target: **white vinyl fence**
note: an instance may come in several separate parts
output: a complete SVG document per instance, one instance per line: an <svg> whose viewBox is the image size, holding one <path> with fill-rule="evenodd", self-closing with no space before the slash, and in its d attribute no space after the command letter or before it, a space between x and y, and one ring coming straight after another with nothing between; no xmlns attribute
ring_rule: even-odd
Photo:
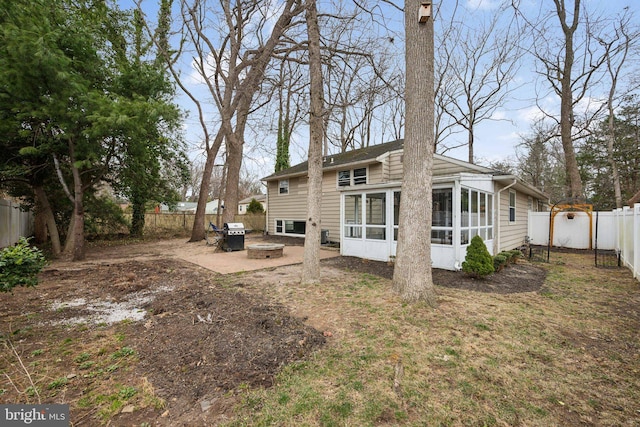
<svg viewBox="0 0 640 427"><path fill-rule="evenodd" d="M631 269L635 278L640 280L640 204L635 204L633 208L626 207L608 212L593 212L591 228L591 246L598 249L618 251L625 266ZM589 216L584 212L571 212L574 218L570 218L569 212L559 212L554 219L554 227L553 246L578 249L589 249ZM532 245L548 245L549 239L549 230L550 212L529 212L528 234Z"/></svg>
<svg viewBox="0 0 640 427"><path fill-rule="evenodd" d="M8 247L16 243L21 236L28 237L33 235L34 229L34 220L31 212L25 212L21 210L19 204L13 202L9 200L0 199L0 248Z"/></svg>

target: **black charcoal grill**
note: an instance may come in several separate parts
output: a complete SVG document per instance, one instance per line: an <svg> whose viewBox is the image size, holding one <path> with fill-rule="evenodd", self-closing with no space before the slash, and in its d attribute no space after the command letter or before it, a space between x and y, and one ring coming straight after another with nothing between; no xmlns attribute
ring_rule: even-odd
<svg viewBox="0 0 640 427"><path fill-rule="evenodd" d="M222 248L228 252L235 251L239 251L244 250L245 228L243 223L224 223L223 230L223 237Z"/></svg>

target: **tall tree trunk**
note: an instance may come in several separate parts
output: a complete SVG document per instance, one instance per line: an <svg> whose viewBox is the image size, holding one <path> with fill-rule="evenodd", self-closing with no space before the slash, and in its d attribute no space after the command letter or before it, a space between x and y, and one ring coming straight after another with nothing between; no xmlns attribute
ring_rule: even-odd
<svg viewBox="0 0 640 427"><path fill-rule="evenodd" d="M74 218L73 237L73 261L80 261L85 259L85 248L84 229L85 215L83 201L83 187L79 169L72 162L71 165L74 183L74 210L73 214Z"/></svg>
<svg viewBox="0 0 640 427"><path fill-rule="evenodd" d="M52 251L53 255L57 257L61 252L61 246L59 234L54 215L46 194L42 186L35 186L34 190L36 197L38 208L38 213L43 219L51 241Z"/></svg>
<svg viewBox="0 0 640 427"><path fill-rule="evenodd" d="M566 186L567 196L574 199L578 199L583 197L582 184L573 143L572 133L574 121L573 104L572 71L574 63L574 35L578 26L580 10L580 0L574 0L573 20L571 25L567 25L566 16L565 0L554 0L565 38L565 48L564 63L561 80L561 102L560 123L561 141L563 147L567 181Z"/></svg>
<svg viewBox="0 0 640 427"><path fill-rule="evenodd" d="M238 191L241 167L242 166L243 144L242 136L244 132L243 128L240 136L233 134L226 139L227 143L227 152L226 165L227 171L225 183L224 204L225 208L223 211L223 222L229 223L234 221L235 216L238 211Z"/></svg>
<svg viewBox="0 0 640 427"><path fill-rule="evenodd" d="M468 162L472 164L474 164L474 131L473 126L470 122L470 125L468 131ZM435 143L434 146L435 148Z"/></svg>
<svg viewBox="0 0 640 427"><path fill-rule="evenodd" d="M314 284L320 282L320 260L319 256L321 235L322 170L322 157L324 129L323 110L323 93L322 68L320 46L320 33L316 0L307 0L305 16L309 41L310 106L310 117L309 121L310 137L308 155L307 217L306 221L302 280L302 284Z"/></svg>
<svg viewBox="0 0 640 427"><path fill-rule="evenodd" d="M609 106L609 116L608 123L609 131L607 137L607 156L611 169L615 196L616 208L623 208L623 203L621 190L620 175L614 155L615 131L615 119L613 105L610 99Z"/></svg>
<svg viewBox="0 0 640 427"><path fill-rule="evenodd" d="M204 224L206 212L206 207L209 191L211 178L216 158L224 138L224 133L221 128L216 135L215 139L211 147L207 151L206 159L201 182L197 204L191 236L189 242L200 242L205 239L205 228Z"/></svg>
<svg viewBox="0 0 640 427"><path fill-rule="evenodd" d="M143 235L144 228L145 222L145 201L140 195L134 188L133 192L132 203L132 221L131 225L130 234L133 236L139 237Z"/></svg>
<svg viewBox="0 0 640 427"><path fill-rule="evenodd" d="M403 162L403 179L400 206L399 231L396 262L393 279L393 288L399 293L403 300L411 302L422 300L432 306L436 305L431 266L431 249L430 240L432 221L432 178L434 139L434 58L433 19L429 18L426 23L418 23L417 13L421 5L421 0L406 0L405 5L405 30L406 86L405 90L406 120Z"/></svg>

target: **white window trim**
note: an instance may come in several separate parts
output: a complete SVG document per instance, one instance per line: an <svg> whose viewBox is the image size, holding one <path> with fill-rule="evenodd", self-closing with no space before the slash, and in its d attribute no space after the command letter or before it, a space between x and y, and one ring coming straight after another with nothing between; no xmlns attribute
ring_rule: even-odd
<svg viewBox="0 0 640 427"><path fill-rule="evenodd" d="M478 192L478 198L484 197L485 201L485 220L483 225L480 214L480 209L481 203L479 198L477 202L478 210L478 224L474 226L471 223L471 218L469 218L469 223L467 226L463 226L460 218L460 234L459 243L461 247L465 247L469 245L473 235L482 235L483 231L484 233L483 241L491 241L496 239L496 228L493 220L493 216L495 212L495 201L492 193L485 190L463 185L459 189L458 197L462 198L463 189L467 189L469 200L468 205L469 209L469 213L471 216L471 210L472 202L470 199L473 191ZM467 243L461 243L463 231L467 231L468 237ZM487 238L489 231L491 231L491 239ZM460 200L460 210L462 204L462 200ZM489 220L491 220L491 224L489 224ZM489 197L492 200L489 202ZM462 214L461 210L459 214Z"/></svg>
<svg viewBox="0 0 640 427"><path fill-rule="evenodd" d="M287 221L300 222L306 223L305 222L304 220L294 219L289 219L277 218L273 220L275 225L274 229L274 233L275 235L279 235L297 237L305 237L305 234L286 233L286 227L285 222ZM280 232L277 231L278 226L277 228L278 221L282 221L282 231Z"/></svg>
<svg viewBox="0 0 640 427"><path fill-rule="evenodd" d="M509 190L508 209L508 223L511 224L515 224L517 219L517 195L516 191L512 190ZM511 209L513 208L514 213L513 218L513 220L511 220ZM511 196L513 193L513 199L514 203L512 207L511 203Z"/></svg>
<svg viewBox="0 0 640 427"><path fill-rule="evenodd" d="M278 194L281 195L289 195L290 183L289 179L281 179L283 180L278 180ZM286 182L286 192L281 192L281 190L283 187L281 186L283 182Z"/></svg>
<svg viewBox="0 0 640 427"><path fill-rule="evenodd" d="M364 166L360 167L355 167L355 168L336 170L336 188L339 189L343 188L356 187L360 185L364 185L369 184L369 166ZM358 184L354 184L354 171L358 169L365 169L365 182ZM349 185L340 186L340 181L339 177L341 172L349 172Z"/></svg>

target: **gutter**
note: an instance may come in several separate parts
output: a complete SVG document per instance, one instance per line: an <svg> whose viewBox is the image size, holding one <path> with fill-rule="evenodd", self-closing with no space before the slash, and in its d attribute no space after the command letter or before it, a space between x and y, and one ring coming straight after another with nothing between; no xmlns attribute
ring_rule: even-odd
<svg viewBox="0 0 640 427"><path fill-rule="evenodd" d="M494 197L497 202L497 229L495 242L494 247L494 255L500 251L501 229L501 214L500 209L501 203L500 198L500 194L504 191L514 186L517 182L517 178L514 177L512 183L501 189L496 192Z"/></svg>
<svg viewBox="0 0 640 427"><path fill-rule="evenodd" d="M263 235L269 235L269 222L270 224L269 217L270 210L269 207L269 183L265 181L261 180L262 184L266 186L265 197L266 210L265 219L265 226L263 231Z"/></svg>

